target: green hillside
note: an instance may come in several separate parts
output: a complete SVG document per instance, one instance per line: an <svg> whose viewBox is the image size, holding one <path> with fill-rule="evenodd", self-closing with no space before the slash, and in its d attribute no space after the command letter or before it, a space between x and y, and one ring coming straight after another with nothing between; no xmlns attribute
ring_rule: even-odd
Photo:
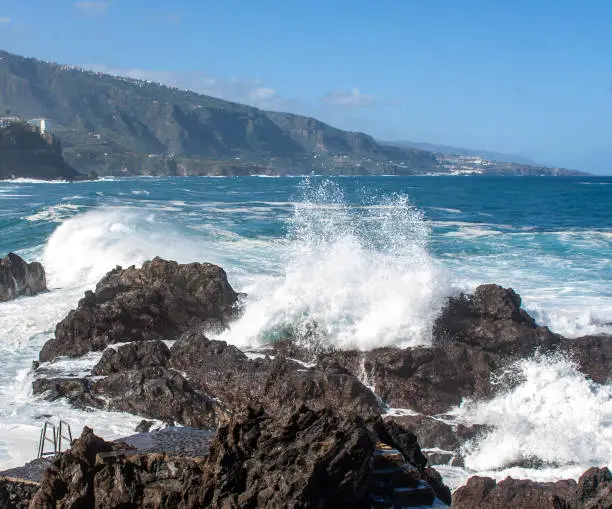
<svg viewBox="0 0 612 509"><path fill-rule="evenodd" d="M429 171L436 167L437 161L432 153L414 149L404 150L381 145L368 135L340 130L308 117L267 111L153 83L113 76L0 52L0 111L9 110L27 118L44 116L53 120L56 134L63 144L66 160L80 171L96 170L100 173L127 173L200 174L226 172L231 167L230 173L301 173L314 170L320 173L334 173L339 168L351 172L371 173Z"/></svg>

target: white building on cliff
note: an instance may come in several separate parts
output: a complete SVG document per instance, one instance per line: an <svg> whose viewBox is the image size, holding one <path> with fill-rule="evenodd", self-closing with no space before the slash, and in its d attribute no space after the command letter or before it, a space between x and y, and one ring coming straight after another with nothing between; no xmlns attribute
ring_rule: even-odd
<svg viewBox="0 0 612 509"><path fill-rule="evenodd" d="M41 134L46 134L52 132L52 120L45 118L35 118L27 121L28 124L35 126L39 128Z"/></svg>

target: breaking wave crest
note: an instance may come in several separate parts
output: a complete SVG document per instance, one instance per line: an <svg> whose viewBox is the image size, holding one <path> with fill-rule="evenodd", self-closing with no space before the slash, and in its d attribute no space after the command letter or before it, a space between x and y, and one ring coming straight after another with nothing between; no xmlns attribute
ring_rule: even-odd
<svg viewBox="0 0 612 509"><path fill-rule="evenodd" d="M486 471L506 468L512 465L522 465L535 461L544 464L539 468L560 469L558 477L572 476L571 472L562 471L578 464L583 471L586 465L600 466L610 464L612 454L612 386L594 383L577 370L573 362L561 355L537 355L533 358L520 360L511 368L520 383L491 400L486 401L466 402L458 410L458 417L470 423L480 423L494 428L481 439L467 444L465 466L475 471Z"/></svg>
<svg viewBox="0 0 612 509"><path fill-rule="evenodd" d="M241 346L251 346L276 340L290 334L302 341L323 343L334 347L368 349L379 346L392 345L404 346L429 343L432 321L439 310L444 294L442 270L428 252L430 228L421 212L413 206L405 195L394 194L375 199L364 195L363 205L349 208L338 185L330 181L312 181L305 179L300 188L300 199L295 202L293 215L288 224L284 255L284 264L280 275L261 279L248 288L249 298L244 315L222 338Z"/></svg>
<svg viewBox="0 0 612 509"><path fill-rule="evenodd" d="M86 285L91 287L107 272L117 265L126 266L139 265L146 260L158 256L183 262L189 262L202 259L206 252L196 239L191 239L181 233L152 213L142 212L119 208L106 208L89 211L78 215L60 224L50 237L44 249L42 262L46 269L51 287L70 287Z"/></svg>

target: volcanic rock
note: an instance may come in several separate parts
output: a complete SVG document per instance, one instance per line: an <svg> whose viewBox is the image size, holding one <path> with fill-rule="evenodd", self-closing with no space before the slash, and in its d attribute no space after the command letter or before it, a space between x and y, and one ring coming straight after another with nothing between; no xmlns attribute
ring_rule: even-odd
<svg viewBox="0 0 612 509"><path fill-rule="evenodd" d="M170 349L160 340L131 343L122 345L117 348L106 348L101 359L92 370L92 375L108 375L122 371L136 369L142 369L146 367L163 367L167 366L170 356Z"/></svg>
<svg viewBox="0 0 612 509"><path fill-rule="evenodd" d="M329 407L335 408L342 412L355 413L364 416L380 414L380 406L376 396L353 375L341 367L321 369L307 367L300 363L283 357L250 359L237 348L222 341L210 340L198 332L190 332L183 335L172 347L171 366L187 374L194 386L216 398L230 411L243 410L247 407L260 405L271 415L277 416L303 403L314 409Z"/></svg>
<svg viewBox="0 0 612 509"><path fill-rule="evenodd" d="M457 343L478 347L486 352L491 352L498 356L524 356L530 354L537 347L549 347L559 344L561 337L550 332L549 328L537 326L533 318L520 308L522 298L512 290L492 284L478 286L471 296L462 295L451 297L434 325L433 332L434 344Z"/></svg>
<svg viewBox="0 0 612 509"><path fill-rule="evenodd" d="M155 421L152 421L144 419L136 426L135 431L139 433L145 433L149 432L152 427L155 423Z"/></svg>
<svg viewBox="0 0 612 509"><path fill-rule="evenodd" d="M95 384L92 390L93 394L106 399L110 398L109 409L128 412L150 418L158 419L167 422L176 422L189 426L196 427L215 428L217 423L217 406L211 398L200 391L196 391L190 382L177 372L161 367L148 367L143 369L113 374Z"/></svg>
<svg viewBox="0 0 612 509"><path fill-rule="evenodd" d="M92 507L103 509L121 507L127 509L139 507L193 509L204 507L223 507L241 509L257 507L281 507L333 509L337 507L368 508L368 491L377 440L381 439L375 430L385 430L386 424L379 418L369 422L358 416L342 415L330 409L314 411L302 406L285 419L278 421L261 412L249 409L244 416L235 417L218 431L208 458L172 457L157 453L140 453L120 444L110 444L95 436L90 428L85 428L70 450L60 455L46 473L30 507L34 509ZM408 463L415 480L436 482L436 472ZM410 433L404 431L404 440L415 457L418 446ZM402 432L395 428L392 432L396 438L401 438Z"/></svg>
<svg viewBox="0 0 612 509"><path fill-rule="evenodd" d="M11 252L4 258L0 260L0 302L10 300L22 296L31 296L47 290L45 272L43 266L37 262L28 263L16 254Z"/></svg>
<svg viewBox="0 0 612 509"><path fill-rule="evenodd" d="M46 400L50 401L54 401L58 399L65 398L73 405L79 408L84 408L88 406L96 407L100 407L103 403L92 396L91 392L93 384L92 381L84 378L67 378L40 378L35 380L32 384L34 394L39 395L43 395Z"/></svg>
<svg viewBox="0 0 612 509"><path fill-rule="evenodd" d="M27 509L29 505L29 502L35 494L39 487L37 483L17 480L13 479L0 478L0 508L5 509Z"/></svg>
<svg viewBox="0 0 612 509"><path fill-rule="evenodd" d="M612 507L612 475L607 468L591 468L584 473L577 482L573 480L565 480L556 482L545 483L528 480L517 480L509 477L498 483L494 479L483 477L471 477L466 484L454 492L452 507L456 509L504 509L510 507L514 509L604 509Z"/></svg>
<svg viewBox="0 0 612 509"><path fill-rule="evenodd" d="M234 421L219 430L217 441L213 444L202 488L196 493L201 506L222 507L361 507L366 496L368 480L375 443L363 420L357 416L343 417L328 409L317 412L302 407L288 419L280 423L263 414L251 411L245 420Z"/></svg>
<svg viewBox="0 0 612 509"><path fill-rule="evenodd" d="M463 295L451 297L433 327L433 343L432 347L400 348L379 348L366 353L335 351L324 355L320 362L330 362L324 358L332 359L354 374L367 373L370 385L375 387L376 392L388 406L396 408L408 408L427 415L442 413L457 405L465 398L485 399L495 393L496 387L492 382L492 376L514 360L531 354L538 349L555 350L561 341L561 337L553 333L546 327L537 326L532 318L520 308L521 298L511 289L505 289L496 285L484 285L477 288L472 296Z"/></svg>
<svg viewBox="0 0 612 509"><path fill-rule="evenodd" d="M33 381L33 394L39 394L52 401L65 396L77 408L93 407L106 410L123 411L166 422L204 428L216 428L219 420L225 418L225 414L208 394L196 390L180 373L160 366L153 366L140 369L114 373L104 379L95 381L75 378L44 378Z"/></svg>
<svg viewBox="0 0 612 509"><path fill-rule="evenodd" d="M586 336L575 339L564 339L561 346L562 350L575 360L579 370L586 374L590 378L597 383L604 384L612 382L612 335L603 334L599 335Z"/></svg>
<svg viewBox="0 0 612 509"><path fill-rule="evenodd" d="M91 351L100 351L112 343L176 338L189 328L225 325L236 312L237 295L228 283L226 273L217 265L195 263L183 264L156 258L143 264L141 270L133 267L126 269L117 268L111 271L98 283L94 292L88 292L73 311L57 325L54 338L45 343L40 353L40 361L51 361L60 356L79 356Z"/></svg>

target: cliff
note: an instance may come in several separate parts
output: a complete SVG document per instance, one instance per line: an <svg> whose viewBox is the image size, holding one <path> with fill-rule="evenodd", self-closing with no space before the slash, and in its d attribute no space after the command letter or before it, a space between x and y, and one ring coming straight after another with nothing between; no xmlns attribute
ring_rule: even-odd
<svg viewBox="0 0 612 509"><path fill-rule="evenodd" d="M62 149L59 140L52 135L42 135L36 128L24 123L16 123L0 128L0 179L23 178L28 178L46 180L80 180L86 177L67 164L62 155Z"/></svg>

